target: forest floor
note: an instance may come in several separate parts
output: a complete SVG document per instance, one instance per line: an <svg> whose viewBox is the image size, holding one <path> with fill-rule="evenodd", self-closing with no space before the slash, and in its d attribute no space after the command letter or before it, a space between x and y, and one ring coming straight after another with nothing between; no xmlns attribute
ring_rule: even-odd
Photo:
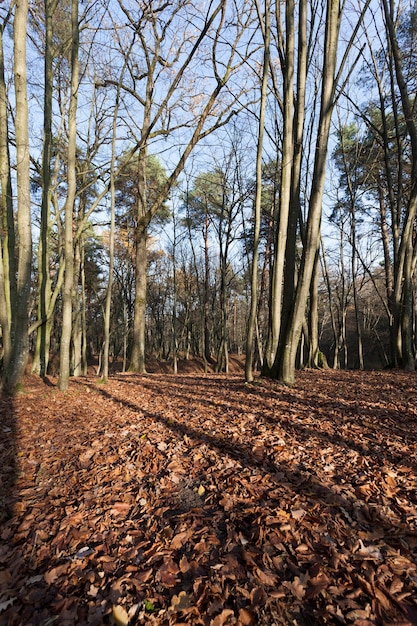
<svg viewBox="0 0 417 626"><path fill-rule="evenodd" d="M71 380L67 393L58 392L55 379L25 378L21 391L13 398L0 398L0 534L0 625L71 625L131 624L227 626L353 624L357 626L417 624L417 374L399 372L344 372L307 370L299 373L291 388L264 379L247 386L241 372L229 375L190 373L115 374L105 385L93 376Z"/></svg>

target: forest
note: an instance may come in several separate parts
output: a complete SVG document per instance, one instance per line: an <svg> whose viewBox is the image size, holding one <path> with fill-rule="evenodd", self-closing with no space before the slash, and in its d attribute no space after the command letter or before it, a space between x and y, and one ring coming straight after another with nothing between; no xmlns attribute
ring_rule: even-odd
<svg viewBox="0 0 417 626"><path fill-rule="evenodd" d="M60 390L66 390L69 378L93 370L105 380L112 371L145 372L148 357L168 362L175 373L178 359L193 356L227 373L229 354L245 355L247 382L259 371L275 380L292 383L296 368L324 366L353 369L396 367L414 370L416 354L415 266L417 257L416 230L416 7L414 2L271 2L225 0L196 6L191 1L165 2L36 1L1 4L0 139L1 196L0 269L1 385L12 392L28 368L35 375L58 374Z"/></svg>
<svg viewBox="0 0 417 626"><path fill-rule="evenodd" d="M417 346L417 2L413 0L9 0L0 4L0 626L187 626L413 626L417 624L417 398L415 369Z"/></svg>

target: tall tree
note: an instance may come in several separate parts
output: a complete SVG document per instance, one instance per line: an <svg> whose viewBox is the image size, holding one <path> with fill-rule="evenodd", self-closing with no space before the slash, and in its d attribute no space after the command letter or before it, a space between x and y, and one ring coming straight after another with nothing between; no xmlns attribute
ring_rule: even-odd
<svg viewBox="0 0 417 626"><path fill-rule="evenodd" d="M272 336L276 338L269 344L273 349L269 353L266 371L284 382L292 383L294 379L297 356L301 334L304 323L312 280L318 260L317 254L319 245L322 205L331 119L336 100L348 78L342 78L351 50L369 3L366 2L360 13L341 60L337 68L337 55L342 9L339 0L327 0L324 24L325 30L321 66L321 84L318 119L313 128L315 133L314 140L315 146L314 163L309 192L307 217L301 231L303 245L300 262L292 297L289 282L294 286L295 271L285 274L281 262L277 267L278 272L273 283L272 296ZM300 209L299 183L291 174L281 180L290 186L286 198L282 200L287 217L280 218L276 243L276 247L285 245L285 257L290 263L295 251L294 244L294 222L289 217L289 207L292 193L295 202L291 204L291 216L294 220L292 212ZM294 47L292 43L294 28L291 15L286 12L286 23L288 29L286 51L294 53ZM299 12L300 27L298 31L302 41L306 34L303 13ZM285 56L287 78L292 77L294 64ZM284 279L288 284L285 300L285 308L282 308L281 290ZM306 75L303 62L298 62L296 72L302 72L304 81ZM297 161L291 156L290 170ZM290 102L294 103L292 93L289 94ZM281 318L277 321L273 317L277 315ZM279 329L278 344L276 337ZM272 356L274 360L270 368ZM283 110L286 104L284 99Z"/></svg>
<svg viewBox="0 0 417 626"><path fill-rule="evenodd" d="M62 296L63 305L61 342L60 349L60 368L58 386L61 391L65 391L68 386L70 371L70 347L72 331L72 313L74 278L74 241L73 230L75 202L77 186L76 175L76 163L77 151L76 147L77 131L77 112L79 81L79 33L78 0L71 0L71 87L68 117L67 183L67 194L64 209L65 228L64 235L64 251L65 275Z"/></svg>
<svg viewBox="0 0 417 626"><path fill-rule="evenodd" d="M293 383L297 350L305 313L311 280L319 244L323 193L324 189L328 143L337 82L336 71L337 49L341 16L339 0L328 0L327 5L324 47L322 70L322 82L320 108L314 167L308 214L304 238L304 244L292 310L282 337L281 344L277 352L274 366L279 378L286 382Z"/></svg>
<svg viewBox="0 0 417 626"><path fill-rule="evenodd" d="M4 387L8 392L13 392L24 373L29 353L28 329L29 321L32 256L32 247L30 187L30 166L28 112L27 83L26 38L28 15L28 0L16 0L14 18L13 32L14 42L14 63L15 117L17 206L17 259L16 294L15 301L11 303L11 357L4 372Z"/></svg>
<svg viewBox="0 0 417 626"><path fill-rule="evenodd" d="M179 0L170 6L159 0L154 0L147 8L135 13L120 2L120 7L128 22L131 35L135 40L139 55L132 54L129 63L130 84L123 82L121 88L140 110L140 127L137 133L138 192L135 273L136 271L134 330L130 369L144 372L145 366L146 247L147 228L168 196L171 189L176 182L196 144L231 119L233 105L241 109L239 100L245 92L244 85L235 92L229 92L221 102L220 97L231 75L245 62L246 51L239 51L238 46L251 19L251 14L247 7L234 21L228 18L228 12L236 11L237 7L229 6L225 0L220 0L215 4L210 4L204 16L199 13L195 20L202 25L199 30L190 32L189 11L195 10L191 2ZM159 137L174 136L176 132L181 132L184 147L159 195L150 208L146 195L146 165L150 142ZM209 72L204 78L207 89L204 96L200 90L196 70ZM116 84L115 80L104 77L103 86ZM182 119L176 122L180 108ZM210 49L206 55L208 44Z"/></svg>
<svg viewBox="0 0 417 626"><path fill-rule="evenodd" d="M399 339L401 339L401 365L408 370L415 370L415 349L412 336L412 326L413 274L415 269L417 256L414 242L415 234L414 230L417 211L417 125L415 113L415 107L416 101L415 92L410 93L405 77L401 52L394 23L395 2L391 0L389 5L387 0L383 0L383 6L388 35L393 57L396 80L407 130L410 139L411 151L411 178L412 184L404 218L401 241L398 252L398 264L395 277L394 295L397 311L400 306L403 314L399 316L396 310L396 316L400 317L399 328Z"/></svg>
<svg viewBox="0 0 417 626"><path fill-rule="evenodd" d="M253 382L254 342L257 319L258 285L258 273L259 241L261 224L262 194L262 162L265 116L267 97L269 64L270 60L270 30L271 26L270 5L269 1L265 0L263 19L258 0L256 3L258 18L262 26L262 30L264 41L264 50L262 70L260 111L259 116L256 161L255 189L254 208L254 222L253 245L251 268L251 296L246 347L245 372L245 377L247 382Z"/></svg>
<svg viewBox="0 0 417 626"><path fill-rule="evenodd" d="M15 232L12 197L12 190L9 143L8 96L5 75L5 65L3 36L5 28L12 15L11 6L4 17L0 27L0 186L0 313L0 322L2 342L2 369L7 370L11 355L11 317L12 313L11 302L15 302L15 278L16 274L14 249L15 243Z"/></svg>
<svg viewBox="0 0 417 626"><path fill-rule="evenodd" d="M50 215L51 193L51 165L53 138L52 134L53 78L53 16L59 0L45 0L45 34L44 57L44 90L43 133L42 178L42 190L40 228L40 233L38 249L38 274L39 278L38 317L40 324L37 331L35 355L32 367L32 371L43 376L47 373L49 354L50 335L52 323L50 306L51 302L51 281L49 268L50 258Z"/></svg>

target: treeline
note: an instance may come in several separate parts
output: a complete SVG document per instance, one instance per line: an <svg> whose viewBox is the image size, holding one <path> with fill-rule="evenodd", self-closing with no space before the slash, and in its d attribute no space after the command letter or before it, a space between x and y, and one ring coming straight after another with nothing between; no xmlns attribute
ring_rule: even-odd
<svg viewBox="0 0 417 626"><path fill-rule="evenodd" d="M33 372L42 376L53 370L63 391L70 377L85 373L90 362L105 380L113 367L145 372L147 353L174 362L193 353L227 371L230 351L246 354L246 380L252 380L254 371L291 383L296 367L416 367L415 269L417 257L416 3L363 2L357 10L336 0L275 3L252 0L224 0L197 7L190 0L144 2L55 0L20 0L0 8L0 176L1 180L0 275L1 385L12 392L24 373L29 357Z"/></svg>

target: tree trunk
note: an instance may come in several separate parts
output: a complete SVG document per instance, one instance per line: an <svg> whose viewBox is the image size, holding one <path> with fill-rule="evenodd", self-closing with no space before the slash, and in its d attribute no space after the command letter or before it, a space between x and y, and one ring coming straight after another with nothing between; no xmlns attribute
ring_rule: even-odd
<svg viewBox="0 0 417 626"><path fill-rule="evenodd" d="M328 143L332 113L334 105L335 75L338 37L340 22L340 11L339 0L328 0L327 5L325 44L322 72L322 88L315 159L305 238L293 309L288 329L282 342L282 348L279 361L277 365L279 379L290 384L294 382L297 350L306 308L316 254L319 247L323 192L324 188Z"/></svg>
<svg viewBox="0 0 417 626"><path fill-rule="evenodd" d="M360 318L358 293L357 282L357 264L356 241L356 217L354 207L352 205L351 214L351 231L350 235L352 248L351 265L353 295L355 314L355 319L357 340L358 360L357 365L360 370L364 369L363 351L362 332L362 327Z"/></svg>
<svg viewBox="0 0 417 626"><path fill-rule="evenodd" d="M203 355L205 366L205 371L207 371L208 365L211 358L210 333L209 324L209 241L208 239L209 227L208 210L206 213L204 228L204 257L205 265L204 288L204 310L203 333Z"/></svg>
<svg viewBox="0 0 417 626"><path fill-rule="evenodd" d="M146 322L146 302L147 280L147 234L146 229L137 229L135 264L135 294L134 313L133 336L133 343L130 361L129 370L139 373L145 373L145 344Z"/></svg>
<svg viewBox="0 0 417 626"><path fill-rule="evenodd" d="M332 291L326 257L322 241L321 246L322 252L321 256L322 264L322 271L324 279L326 285L326 289L328 297L329 308L331 323L333 338L334 348L333 369L338 369L337 352L337 339L338 339L336 322L333 302Z"/></svg>
<svg viewBox="0 0 417 626"><path fill-rule="evenodd" d="M14 82L16 109L15 114L16 165L17 187L17 222L18 258L15 307L12 308L11 336L12 345L11 356L4 373L4 387L7 392L13 392L24 374L29 352L28 332L32 257L31 220L30 207L30 165L28 119L27 85L26 74L26 38L28 11L28 0L17 0L15 5L14 28Z"/></svg>
<svg viewBox="0 0 417 626"><path fill-rule="evenodd" d="M16 274L16 269L14 265L15 256L14 251L15 241L11 177L10 172L7 93L5 78L3 40L3 32L6 25L6 19L0 27L0 204L0 324L2 336L2 362L3 370L7 370L11 357L11 319L12 311L11 302L13 298L15 308Z"/></svg>
<svg viewBox="0 0 417 626"><path fill-rule="evenodd" d="M254 354L254 341L257 328L258 277L259 242L261 219L262 181L262 158L266 102L267 98L268 76L270 49L270 6L268 0L265 0L264 31L264 47L263 68L261 88L261 98L259 119L258 126L258 135L256 161L256 182L254 208L254 228L253 251L251 269L251 296L246 345L245 370L245 378L247 382L252 382L254 378L253 374ZM257 332L259 357L261 361L262 349L259 343L259 335ZM257 3L258 19L262 19L258 1Z"/></svg>
<svg viewBox="0 0 417 626"><path fill-rule="evenodd" d="M412 317L409 313L413 295L411 291L413 243L415 223L417 212L417 125L415 117L414 94L410 98L403 72L401 54L391 13L392 7L388 5L387 0L382 0L384 14L394 62L396 81L399 89L403 111L411 144L411 175L412 187L405 215L398 255L398 264L396 270L394 291L395 311L398 317L394 325L400 330L397 346L400 351L399 362L407 369L415 369L415 357L412 339L412 328L405 328L412 323Z"/></svg>
<svg viewBox="0 0 417 626"><path fill-rule="evenodd" d="M75 199L76 195L76 121L79 79L79 61L78 57L79 43L78 0L72 0L71 20L72 28L71 69L71 90L68 120L68 154L67 195L64 209L65 223L64 241L65 273L62 295L63 306L62 323L62 332L60 350L60 368L58 386L61 391L65 391L68 387L70 372L70 347L72 331L72 310L74 275L73 221Z"/></svg>
<svg viewBox="0 0 417 626"><path fill-rule="evenodd" d="M74 377L80 377L82 370L82 321L81 317L82 311L80 288L81 277L82 251L82 235L74 244L74 264L73 281L74 279L72 294L73 292L72 315L72 329L71 352L70 358L71 366L71 372Z"/></svg>
<svg viewBox="0 0 417 626"><path fill-rule="evenodd" d="M297 226L301 218L301 201L300 197L301 187L302 144L303 140L305 109L306 76L307 72L307 11L306 0L302 0L299 5L298 49L297 64L297 96L295 101L294 122L293 158L291 174L291 184L284 271L283 293L280 336L280 351L291 319L293 302L297 281ZM317 330L313 335L309 334L304 335L309 347L311 346L311 337L317 335ZM302 361L303 349L298 352ZM276 369L273 375L277 375ZM279 357L275 363L279 362Z"/></svg>
<svg viewBox="0 0 417 626"><path fill-rule="evenodd" d="M319 268L319 250L317 250L314 266L313 274L310 287L310 299L308 321L308 330L309 344L308 363L309 367L318 368L319 366L319 326L318 303Z"/></svg>
<svg viewBox="0 0 417 626"><path fill-rule="evenodd" d="M106 293L105 309L104 314L104 331L103 354L103 366L102 377L104 381L108 381L109 367L110 333L111 311L111 306L114 266L114 250L115 228L115 172L116 150L116 140L117 118L119 106L119 99L120 85L117 92L115 107L113 116L112 133L111 161L110 168L110 222L109 245L109 275Z"/></svg>
<svg viewBox="0 0 417 626"><path fill-rule="evenodd" d="M42 192L40 230L38 253L38 282L39 286L38 319L41 323L37 331L35 355L32 365L32 372L44 377L47 372L50 342L51 322L47 319L51 294L51 284L49 268L50 222L51 181L52 116L53 68L52 46L53 30L53 14L57 4L57 0L45 0L45 41L44 64L44 104L43 127L42 182Z"/></svg>
<svg viewBox="0 0 417 626"><path fill-rule="evenodd" d="M286 36L284 78L283 138L281 170L281 182L278 221L274 252L274 260L272 278L270 313L270 330L265 354L264 373L271 373L275 376L275 363L281 330L282 314L282 296L284 281L284 277L291 196L293 155L294 105L294 62L295 42L294 19L294 0L288 0L285 5Z"/></svg>

